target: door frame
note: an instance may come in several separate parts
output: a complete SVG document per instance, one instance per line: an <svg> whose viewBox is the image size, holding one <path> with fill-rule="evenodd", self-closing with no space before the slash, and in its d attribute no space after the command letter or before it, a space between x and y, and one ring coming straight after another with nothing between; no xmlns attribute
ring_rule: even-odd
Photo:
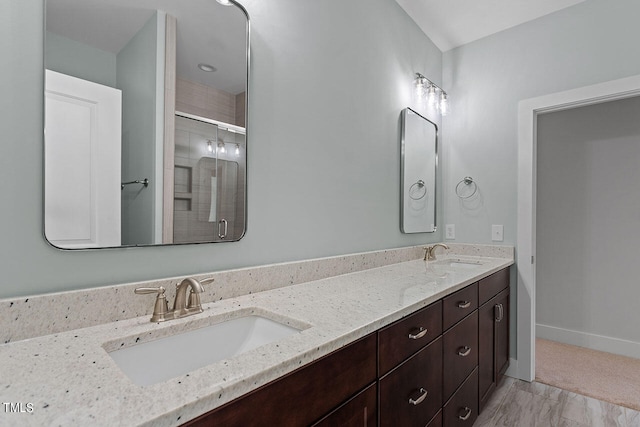
<svg viewBox="0 0 640 427"><path fill-rule="evenodd" d="M517 266L517 361L510 371L511 375L529 382L535 380L536 294L535 259L536 251L536 182L537 160L536 156L537 136L537 115L632 97L640 95L640 74L629 77L523 100L518 103L518 172L516 260Z"/></svg>

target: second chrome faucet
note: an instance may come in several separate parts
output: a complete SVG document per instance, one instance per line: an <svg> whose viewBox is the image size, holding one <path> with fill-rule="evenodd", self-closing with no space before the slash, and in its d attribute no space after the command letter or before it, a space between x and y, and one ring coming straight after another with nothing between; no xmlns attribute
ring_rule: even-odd
<svg viewBox="0 0 640 427"><path fill-rule="evenodd" d="M157 293L153 314L150 320L152 322L159 322L184 317L203 312L201 304L200 294L204 291L202 284L213 282L215 278L210 278L199 281L193 278L186 278L178 285L176 285L176 292L173 309L169 310L164 287L152 288L154 287L141 287L134 290L135 294L144 294Z"/></svg>

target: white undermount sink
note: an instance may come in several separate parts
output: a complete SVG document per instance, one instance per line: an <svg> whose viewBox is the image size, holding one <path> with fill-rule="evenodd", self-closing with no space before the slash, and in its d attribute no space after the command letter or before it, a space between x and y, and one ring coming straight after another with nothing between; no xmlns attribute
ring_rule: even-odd
<svg viewBox="0 0 640 427"><path fill-rule="evenodd" d="M258 315L247 315L208 326L184 332L109 352L109 354L121 370L135 383L142 386L155 384L182 375L224 359L228 359L260 346L282 339L300 332L298 329Z"/></svg>
<svg viewBox="0 0 640 427"><path fill-rule="evenodd" d="M432 265L435 265L447 267L451 267L455 269L473 269L484 264L478 260L454 259L445 259L443 260L432 261Z"/></svg>

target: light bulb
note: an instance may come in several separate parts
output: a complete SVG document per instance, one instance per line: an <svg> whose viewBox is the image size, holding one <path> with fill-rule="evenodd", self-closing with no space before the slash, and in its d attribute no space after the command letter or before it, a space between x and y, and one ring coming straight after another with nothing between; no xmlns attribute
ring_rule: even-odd
<svg viewBox="0 0 640 427"><path fill-rule="evenodd" d="M427 102L429 106L434 106L436 103L436 99L437 95L436 92L436 88L434 84L430 84L430 85L427 91Z"/></svg>
<svg viewBox="0 0 640 427"><path fill-rule="evenodd" d="M442 92L440 99L439 109L442 116L446 116L450 111L449 103L448 100L446 92Z"/></svg>
<svg viewBox="0 0 640 427"><path fill-rule="evenodd" d="M218 149L219 153L223 154L226 153L226 150L224 142L219 142L218 145Z"/></svg>
<svg viewBox="0 0 640 427"><path fill-rule="evenodd" d="M239 156L240 154L240 148L239 144L236 144L235 153L236 156Z"/></svg>
<svg viewBox="0 0 640 427"><path fill-rule="evenodd" d="M208 152L212 153L213 151L213 147L212 142L213 141L209 140L207 142L207 148Z"/></svg>
<svg viewBox="0 0 640 427"><path fill-rule="evenodd" d="M414 81L416 92L418 99L420 99L425 95L426 91L426 85L428 80L423 76L419 74L416 75L418 76Z"/></svg>

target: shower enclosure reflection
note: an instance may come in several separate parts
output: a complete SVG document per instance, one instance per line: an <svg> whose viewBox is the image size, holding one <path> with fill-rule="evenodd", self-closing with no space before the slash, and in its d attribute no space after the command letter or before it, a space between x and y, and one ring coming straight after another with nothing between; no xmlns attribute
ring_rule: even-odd
<svg viewBox="0 0 640 427"><path fill-rule="evenodd" d="M174 243L210 242L228 240L238 240L244 233L244 215L245 186L244 179L246 167L245 156L245 136L243 128L183 113L177 113L176 119L174 194Z"/></svg>

